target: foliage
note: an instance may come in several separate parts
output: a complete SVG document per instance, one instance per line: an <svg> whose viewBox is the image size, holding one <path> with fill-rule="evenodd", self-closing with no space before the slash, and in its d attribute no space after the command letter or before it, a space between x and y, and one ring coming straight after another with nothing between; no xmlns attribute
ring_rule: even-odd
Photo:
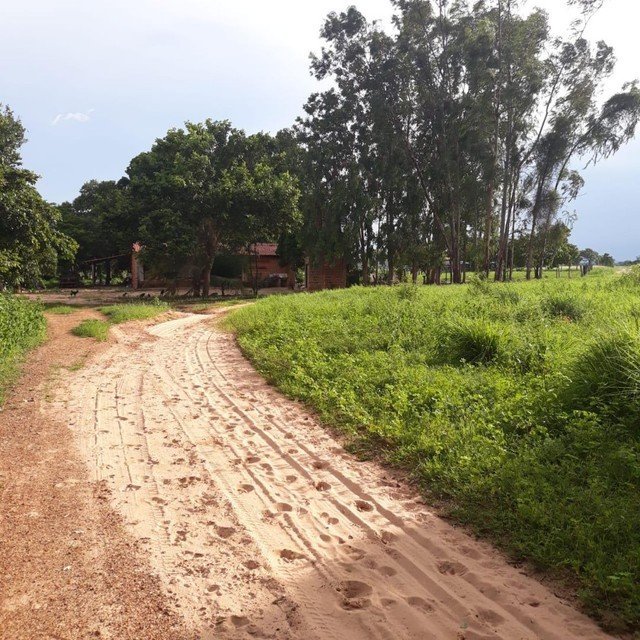
<svg viewBox="0 0 640 640"><path fill-rule="evenodd" d="M11 295L0 294L0 405L3 399L4 392L14 375L16 363L26 350L35 346L44 339L46 332L46 323L43 313L42 306Z"/></svg>
<svg viewBox="0 0 640 640"><path fill-rule="evenodd" d="M510 279L514 266L526 266L526 276L540 278L545 265L576 264L580 257L567 240L575 215L567 210L585 183L573 166L577 161L593 164L612 155L633 137L640 114L640 90L635 83L625 83L617 93L603 99L601 91L615 64L613 50L603 42L591 44L584 37L585 28L602 2L580 1L569 32L561 36L552 35L547 13L512 0L489 0L482 2L449 2L445 0L394 0L394 30L386 33L378 22L370 22L354 7L328 15L321 32L324 47L311 61L311 73L328 87L310 96L296 130L304 153L295 166L302 185L301 205L306 217L301 241L311 258L344 258L360 270L365 285L376 266L383 264L391 283L399 265L410 270L415 281L420 270L433 282L447 262L454 282L462 282L466 264L488 276L492 268L498 281ZM587 249L590 266L602 258ZM602 264L612 265L612 257L607 255Z"/></svg>
<svg viewBox="0 0 640 640"><path fill-rule="evenodd" d="M55 274L59 256L68 259L72 257L77 247L75 241L60 232L60 215L57 209L43 200L35 187L37 175L21 167L20 147L25 143L24 128L8 107L0 105L0 289L38 286L46 275Z"/></svg>
<svg viewBox="0 0 640 640"><path fill-rule="evenodd" d="M415 294L403 287L353 288L343 291L268 298L234 312L228 322L236 329L241 347L268 379L292 396L311 404L325 421L344 430L358 450L371 452L410 471L430 494L446 499L452 514L511 550L517 557L530 559L541 567L571 572L580 582L580 596L591 611L619 629L636 627L640 622L640 392L640 344L634 314L640 313L640 286L628 284L608 270L598 269L598 278L506 284L481 282L463 287L414 287Z"/></svg>
<svg viewBox="0 0 640 640"><path fill-rule="evenodd" d="M273 240L296 225L298 193L295 179L282 167L276 141L265 134L247 136L228 122L215 122L208 120L200 124L186 122L185 129L172 129L162 138L157 140L150 151L141 154L132 160L127 171L130 205L139 215L139 239L143 246L143 260L152 263L166 277L174 279L186 268L192 277L196 294L202 288L203 297L209 295L211 271L215 258L224 251L236 252L256 242Z"/></svg>
<svg viewBox="0 0 640 640"><path fill-rule="evenodd" d="M79 337L88 337L93 338L99 341L106 341L108 337L109 327L109 323L105 321L96 319L85 319L78 325L71 330L73 334Z"/></svg>

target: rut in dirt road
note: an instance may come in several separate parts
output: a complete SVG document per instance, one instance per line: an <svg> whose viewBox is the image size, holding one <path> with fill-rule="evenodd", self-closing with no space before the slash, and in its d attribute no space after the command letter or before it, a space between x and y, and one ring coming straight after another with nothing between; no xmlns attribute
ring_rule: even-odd
<svg viewBox="0 0 640 640"><path fill-rule="evenodd" d="M76 390L59 408L65 410L96 480L105 480L112 489L113 502L136 537L146 546L166 592L178 604L188 626L202 632L202 637L327 639L404 638L465 639L592 639L608 637L591 622L538 583L507 564L499 554L435 517L415 494L374 464L358 462L301 407L268 386L242 356L231 335L217 330L210 317L190 315L149 328L115 328L118 344L66 382Z"/></svg>

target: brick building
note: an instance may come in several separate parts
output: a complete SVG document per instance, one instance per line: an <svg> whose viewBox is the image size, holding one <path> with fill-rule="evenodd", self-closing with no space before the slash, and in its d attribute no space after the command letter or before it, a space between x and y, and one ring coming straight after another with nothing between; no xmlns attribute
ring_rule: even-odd
<svg viewBox="0 0 640 640"><path fill-rule="evenodd" d="M295 287L295 271L288 265L283 267L280 263L280 259L277 253L277 244L273 243L256 243L250 247L248 256L250 264L248 264L244 267L242 277L243 282L250 284L254 281L257 274L257 281L260 288L264 287L285 286L291 288Z"/></svg>
<svg viewBox="0 0 640 640"><path fill-rule="evenodd" d="M322 260L317 263L307 258L305 265L306 287L307 291L317 291L325 289L333 289L346 287L347 281L347 269L345 259L339 259L333 262Z"/></svg>

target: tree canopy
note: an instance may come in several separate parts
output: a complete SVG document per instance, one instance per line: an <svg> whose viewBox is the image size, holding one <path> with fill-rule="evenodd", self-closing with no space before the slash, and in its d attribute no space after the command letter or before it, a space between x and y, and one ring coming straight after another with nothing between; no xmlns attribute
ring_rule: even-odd
<svg viewBox="0 0 640 640"><path fill-rule="evenodd" d="M25 143L25 129L9 107L0 105L0 288L19 288L23 286L39 286L45 275L55 275L58 258L72 259L77 246L76 242L60 231L60 214L56 208L45 201L36 190L37 175L21 166L20 147Z"/></svg>

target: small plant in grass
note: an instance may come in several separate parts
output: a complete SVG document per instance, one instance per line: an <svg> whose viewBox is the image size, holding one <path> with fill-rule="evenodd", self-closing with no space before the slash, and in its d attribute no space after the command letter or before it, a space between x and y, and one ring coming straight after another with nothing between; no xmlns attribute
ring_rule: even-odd
<svg viewBox="0 0 640 640"><path fill-rule="evenodd" d="M589 343L572 365L570 373L571 383L569 389L570 402L574 406L593 406L614 414L618 418L629 417L635 426L635 432L640 434L640 336L636 331L620 328L599 335Z"/></svg>
<svg viewBox="0 0 640 640"><path fill-rule="evenodd" d="M99 341L104 341L107 339L109 330L109 323L105 321L96 319L86 319L77 326L72 329L73 334L79 337L87 337L94 338Z"/></svg>

